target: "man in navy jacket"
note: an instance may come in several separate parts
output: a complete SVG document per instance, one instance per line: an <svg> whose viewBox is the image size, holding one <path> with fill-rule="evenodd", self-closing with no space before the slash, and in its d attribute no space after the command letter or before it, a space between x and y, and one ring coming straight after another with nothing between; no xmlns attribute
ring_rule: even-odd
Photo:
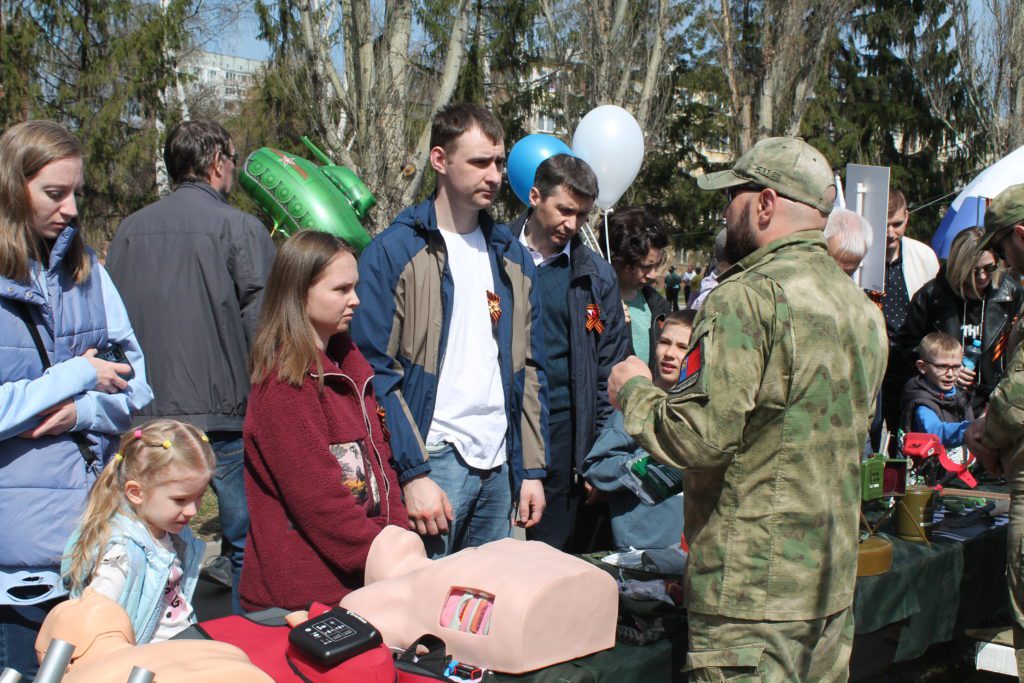
<svg viewBox="0 0 1024 683"><path fill-rule="evenodd" d="M504 224L495 224L486 211L497 197L505 161L504 130L492 113L477 105L455 104L442 109L432 121L430 163L437 175L437 190L431 198L402 212L389 228L376 237L360 257L358 294L363 303L353 320L352 337L375 370L374 386L390 436L393 457L412 526L423 535L430 556L437 557L508 536L514 498L517 502L516 523L529 528L543 515L547 444L547 390L544 370L543 333L534 262Z"/></svg>
<svg viewBox="0 0 1024 683"><path fill-rule="evenodd" d="M540 540L562 550L587 551L586 533L575 534L578 507L586 486L576 471L613 412L607 397L607 379L613 365L628 356L629 345L616 275L610 264L582 242L577 233L581 225L586 222L599 191L597 177L585 161L566 154L552 156L539 165L530 194L530 208L509 226L529 251L538 270L537 285L542 292L549 407L551 462L544 484L546 509L542 522L526 532L529 540Z"/></svg>

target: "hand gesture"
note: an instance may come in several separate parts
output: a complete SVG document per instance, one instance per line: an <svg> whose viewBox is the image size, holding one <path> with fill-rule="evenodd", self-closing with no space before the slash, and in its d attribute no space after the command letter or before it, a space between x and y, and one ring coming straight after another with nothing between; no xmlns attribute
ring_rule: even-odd
<svg viewBox="0 0 1024 683"><path fill-rule="evenodd" d="M536 479L522 481L520 495L517 518L513 521L515 525L524 528L529 528L536 525L541 519L546 506L542 480Z"/></svg>
<svg viewBox="0 0 1024 683"><path fill-rule="evenodd" d="M977 376L977 372L962 366L959 370L956 377L956 384L960 389L965 390L971 387L975 381Z"/></svg>
<svg viewBox="0 0 1024 683"><path fill-rule="evenodd" d="M77 422L77 409L73 400L68 399L41 412L38 416L43 418L39 425L20 434L22 438L34 439L46 435L55 436L70 431Z"/></svg>
<svg viewBox="0 0 1024 683"><path fill-rule="evenodd" d="M408 514L410 527L422 535L434 536L448 532L449 524L454 518L453 512L447 496L441 488L425 474L412 479L403 485L403 491Z"/></svg>
<svg viewBox="0 0 1024 683"><path fill-rule="evenodd" d="M118 393L128 387L128 382L119 375L129 375L132 369L128 364L114 363L97 358L97 349L89 349L83 355L96 370L97 378L94 390L110 394Z"/></svg>
<svg viewBox="0 0 1024 683"><path fill-rule="evenodd" d="M968 427L965 433L965 444L970 452L983 463L986 470L992 475L997 477L1003 474L1001 465L999 461L998 452L982 444L981 438L985 431L985 416L973 421Z"/></svg>
<svg viewBox="0 0 1024 683"><path fill-rule="evenodd" d="M614 366L609 377L607 388L610 403L614 408L622 410L618 400L618 393L627 382L637 376L642 376L648 379L652 378L649 366L636 356L630 356Z"/></svg>

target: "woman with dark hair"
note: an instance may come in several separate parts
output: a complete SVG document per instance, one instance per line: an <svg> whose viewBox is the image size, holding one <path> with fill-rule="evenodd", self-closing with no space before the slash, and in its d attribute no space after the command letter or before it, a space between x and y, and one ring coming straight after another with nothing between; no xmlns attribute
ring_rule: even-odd
<svg viewBox="0 0 1024 683"><path fill-rule="evenodd" d="M653 354L662 322L671 310L670 304L652 286L664 261L664 250L668 244L667 232L660 221L645 207L637 206L618 209L612 213L608 221L608 231L611 262L617 276L632 341L632 352L653 367Z"/></svg>
<svg viewBox="0 0 1024 683"><path fill-rule="evenodd" d="M391 459L383 410L377 405L372 386L372 369L349 337L349 327L359 299L354 290L359 277L354 252L345 242L326 233L307 230L295 234L280 247L271 270L250 357L251 389L244 428L246 492L251 520L240 588L242 608L253 611L273 606L304 610L313 600L335 605L349 592L361 586L369 545L385 525L409 526Z"/></svg>
<svg viewBox="0 0 1024 683"><path fill-rule="evenodd" d="M83 151L76 137L53 121L32 121L12 126L0 136L0 488L0 670L9 666L30 679L37 670L34 641L47 612L66 595L59 568L66 542L85 507L86 495L107 460L115 454L119 434L130 426L132 414L152 399L142 355L118 292L77 228L77 196L83 185ZM105 361L96 355L111 344L117 344L129 363Z"/></svg>
<svg viewBox="0 0 1024 683"><path fill-rule="evenodd" d="M999 266L992 251L977 248L984 231L979 228L971 228L960 233L952 244L947 262L937 276L922 287L913 297L905 324L895 340L899 369L906 381L915 375L916 349L922 338L933 331L945 332L961 342L965 353L975 340L980 340L982 353L977 369L973 371L963 368L958 372L957 385L962 390L971 392L972 407L978 415L987 403L988 397L1003 375L1007 360L1007 340L1024 303L1024 289Z"/></svg>

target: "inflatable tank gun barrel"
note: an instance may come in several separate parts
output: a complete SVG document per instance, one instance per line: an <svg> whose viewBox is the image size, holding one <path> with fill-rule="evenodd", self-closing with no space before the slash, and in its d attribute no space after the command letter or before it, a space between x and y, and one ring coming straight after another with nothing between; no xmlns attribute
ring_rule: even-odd
<svg viewBox="0 0 1024 683"><path fill-rule="evenodd" d="M260 148L248 156L239 175L240 185L273 220L272 234L279 233L289 236L303 229L313 229L329 233L344 240L360 253L372 239L361 223L376 202L375 197L353 171L345 167L336 165L314 143L304 136L302 141L321 165L286 152L267 147Z"/></svg>

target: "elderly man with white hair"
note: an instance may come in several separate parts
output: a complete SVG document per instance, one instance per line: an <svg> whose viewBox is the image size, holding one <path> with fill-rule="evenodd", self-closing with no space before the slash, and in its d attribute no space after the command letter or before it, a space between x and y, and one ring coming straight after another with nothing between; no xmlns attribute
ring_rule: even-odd
<svg viewBox="0 0 1024 683"><path fill-rule="evenodd" d="M843 271L852 276L857 269L870 248L872 241L871 224L862 216L850 210L837 207L833 209L829 216L823 234L828 246L828 252Z"/></svg>

